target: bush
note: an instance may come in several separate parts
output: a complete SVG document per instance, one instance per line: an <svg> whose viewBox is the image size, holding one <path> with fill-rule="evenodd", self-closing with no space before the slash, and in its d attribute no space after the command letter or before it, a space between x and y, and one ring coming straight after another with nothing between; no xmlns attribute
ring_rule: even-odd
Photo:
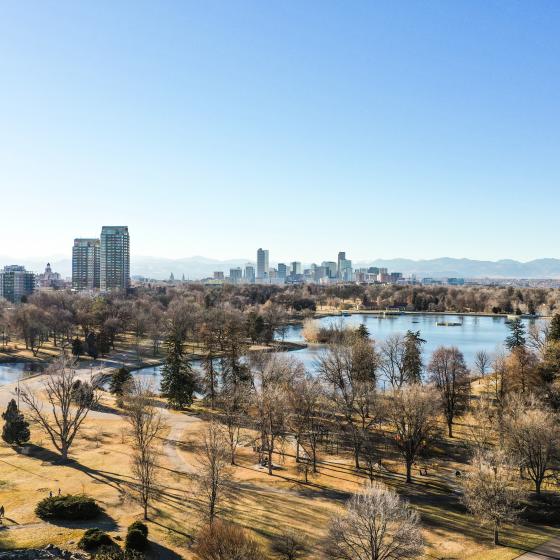
<svg viewBox="0 0 560 560"><path fill-rule="evenodd" d="M91 528L86 530L82 537L78 543L78 548L89 551L98 549L102 546L114 547L116 545L108 534L97 528Z"/></svg>
<svg viewBox="0 0 560 560"><path fill-rule="evenodd" d="M93 498L85 495L63 495L59 496L48 497L40 501L37 505L35 511L38 517L45 520L55 519L64 520L87 520L92 519L100 515L102 511Z"/></svg>
<svg viewBox="0 0 560 560"><path fill-rule="evenodd" d="M132 530L136 529L143 533L146 538L148 537L148 528L146 524L141 521L134 521L128 528L128 532L132 531Z"/></svg>
<svg viewBox="0 0 560 560"><path fill-rule="evenodd" d="M215 521L212 526L207 526L201 530L197 536L197 540L194 551L200 560L214 560L219 557L222 560L264 560L266 558L257 542L247 535L243 529L236 525L219 521Z"/></svg>
<svg viewBox="0 0 560 560"><path fill-rule="evenodd" d="M146 549L148 545L148 541L145 534L141 530L137 529L128 530L125 542L125 549L130 550L142 551Z"/></svg>
<svg viewBox="0 0 560 560"><path fill-rule="evenodd" d="M139 552L132 550L126 550L124 551L117 547L102 547L96 552L95 556L95 560L143 560L144 556Z"/></svg>

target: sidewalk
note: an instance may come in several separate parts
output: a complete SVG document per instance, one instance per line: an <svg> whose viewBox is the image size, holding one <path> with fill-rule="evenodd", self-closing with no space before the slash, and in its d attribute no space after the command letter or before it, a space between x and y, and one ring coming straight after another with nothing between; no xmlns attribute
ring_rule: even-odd
<svg viewBox="0 0 560 560"><path fill-rule="evenodd" d="M538 547L534 551L525 553L517 558L517 560L560 560L560 537L557 537Z"/></svg>

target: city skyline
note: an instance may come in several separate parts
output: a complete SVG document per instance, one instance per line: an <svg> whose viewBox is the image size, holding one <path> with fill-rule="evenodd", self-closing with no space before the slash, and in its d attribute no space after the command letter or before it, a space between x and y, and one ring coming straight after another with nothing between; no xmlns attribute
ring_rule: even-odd
<svg viewBox="0 0 560 560"><path fill-rule="evenodd" d="M21 217L40 228L44 258L52 258L67 246L67 230L95 236L98 223L128 223L134 233L136 254L177 258L197 254L219 259L251 255L255 244L265 245L280 260L290 262L294 246L299 260L310 261L318 254L328 255L331 247L347 247L355 260L397 257L423 259L444 256L495 260L506 257L521 260L558 256L553 211L560 206L560 170L556 162L559 149L560 5L550 2L504 4L483 2L455 3L356 3L352 8L334 3L173 3L166 7L124 2L107 10L93 3L47 2L4 4L0 21L0 45L4 86L0 92L0 190L10 211L2 215L4 239L18 231L0 251L14 257L36 256L36 228L19 228ZM513 227L531 233L511 237Z"/></svg>

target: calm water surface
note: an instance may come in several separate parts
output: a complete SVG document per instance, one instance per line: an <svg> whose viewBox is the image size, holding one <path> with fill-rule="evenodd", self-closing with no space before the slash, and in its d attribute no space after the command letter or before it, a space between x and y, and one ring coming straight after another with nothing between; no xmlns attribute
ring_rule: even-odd
<svg viewBox="0 0 560 560"><path fill-rule="evenodd" d="M504 348L504 343L509 331L504 317L483 317L448 315L399 315L383 318L379 316L366 314L357 314L346 317L327 317L317 320L320 325L341 324L357 327L361 323L365 324L372 338L379 342L396 333L405 334L407 330L420 331L421 336L425 341L423 358L426 365L434 350L440 346L456 346L462 351L469 366L473 366L476 353L481 350L485 350L491 355ZM290 352L289 355L301 360L308 371L313 372L318 358L327 346L313 345L304 349ZM161 366L140 369L135 374L152 382L158 389L161 375ZM290 325L285 332L284 340L294 342L304 342L301 325ZM437 326L438 322L462 323L460 326ZM527 327L532 320L523 320ZM195 368L200 366L194 361Z"/></svg>
<svg viewBox="0 0 560 560"><path fill-rule="evenodd" d="M441 345L456 346L463 352L467 364L472 367L477 352L484 349L491 355L503 348L504 341L508 333L505 317L483 317L448 315L400 315L385 317L366 314L356 314L346 317L325 317L316 321L321 325L340 324L357 327L361 323L365 324L372 338L379 342L396 333L404 334L407 330L420 331L421 337L426 340L423 357L426 365L434 350ZM32 364L12 363L8 364L0 364L0 386L15 381L22 375L27 375L32 372ZM313 345L304 349L290 352L290 355L302 361L311 373L315 368L315 362L325 347L320 345ZM154 388L158 389L161 376L161 366L138 369L135 375L140 376L153 383ZM284 339L293 342L304 342L301 325L292 325L287 328ZM437 322L458 322L461 326L438 326ZM527 327L532 320L523 320ZM201 366L194 362L195 369Z"/></svg>
<svg viewBox="0 0 560 560"><path fill-rule="evenodd" d="M35 364L25 363L19 363L0 363L0 386L12 383L26 376L42 371L42 367Z"/></svg>

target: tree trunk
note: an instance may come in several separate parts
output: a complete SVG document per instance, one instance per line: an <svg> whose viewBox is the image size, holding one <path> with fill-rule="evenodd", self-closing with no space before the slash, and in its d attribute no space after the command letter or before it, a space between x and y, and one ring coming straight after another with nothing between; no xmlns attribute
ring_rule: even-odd
<svg viewBox="0 0 560 560"><path fill-rule="evenodd" d="M412 482L412 478L411 473L412 463L409 461L407 461L406 464L406 481L407 483L411 483Z"/></svg>
<svg viewBox="0 0 560 560"><path fill-rule="evenodd" d="M143 505L143 516L144 520L148 521L148 515L147 511L148 505L146 501Z"/></svg>
<svg viewBox="0 0 560 560"><path fill-rule="evenodd" d="M541 488L542 480L538 479L536 480L535 481L535 491L538 496L542 495L541 494Z"/></svg>
<svg viewBox="0 0 560 560"><path fill-rule="evenodd" d="M498 526L495 526L494 529L494 545L499 545L499 531Z"/></svg>
<svg viewBox="0 0 560 560"><path fill-rule="evenodd" d="M453 438L453 426L452 421L448 421L448 436L451 438Z"/></svg>
<svg viewBox="0 0 560 560"><path fill-rule="evenodd" d="M354 451L355 467L358 471L360 468L360 464L359 460L360 456L360 450L359 446L355 443L354 447Z"/></svg>
<svg viewBox="0 0 560 560"><path fill-rule="evenodd" d="M271 475L272 475L272 447L273 446L269 445L268 454L268 474Z"/></svg>

